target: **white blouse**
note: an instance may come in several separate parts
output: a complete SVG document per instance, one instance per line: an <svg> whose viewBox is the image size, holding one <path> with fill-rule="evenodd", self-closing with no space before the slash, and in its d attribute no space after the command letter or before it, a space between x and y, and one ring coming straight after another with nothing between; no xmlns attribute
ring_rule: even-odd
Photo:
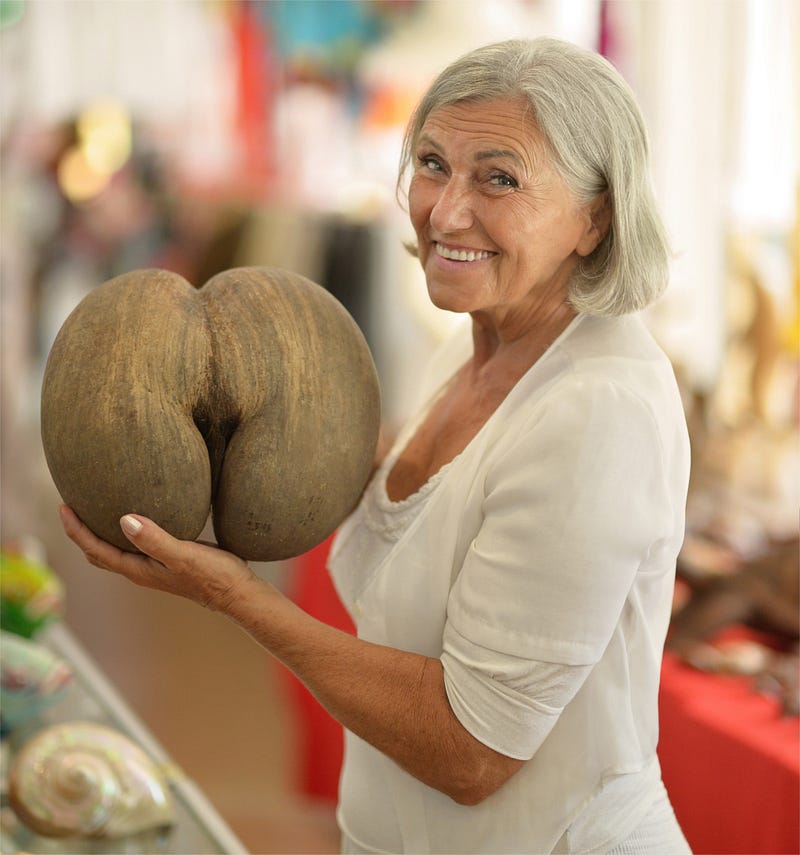
<svg viewBox="0 0 800 855"><path fill-rule="evenodd" d="M334 582L363 639L442 660L448 699L457 718L478 740L509 757L531 760L494 794L477 806L462 806L417 780L353 734L347 733L338 818L355 852L528 853L598 851L613 846L633 830L659 791L657 697L661 656L671 608L675 562L683 537L690 454L683 410L671 366L637 316L612 319L579 315L517 384L467 447L417 492L399 503L388 500L385 478L442 388L470 355L470 330L460 330L433 361L419 416L410 423L370 483L358 507L338 532L328 561Z"/></svg>

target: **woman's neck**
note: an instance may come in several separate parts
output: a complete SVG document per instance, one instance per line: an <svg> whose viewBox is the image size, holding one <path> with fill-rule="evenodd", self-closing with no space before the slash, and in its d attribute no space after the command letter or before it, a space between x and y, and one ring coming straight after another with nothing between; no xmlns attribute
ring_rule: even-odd
<svg viewBox="0 0 800 855"><path fill-rule="evenodd" d="M538 360L575 317L577 313L570 303L563 299L540 306L523 317L509 315L500 319L487 313L477 312L472 314L473 360L473 369L481 372L494 366L505 365L509 368L516 367L520 376Z"/></svg>

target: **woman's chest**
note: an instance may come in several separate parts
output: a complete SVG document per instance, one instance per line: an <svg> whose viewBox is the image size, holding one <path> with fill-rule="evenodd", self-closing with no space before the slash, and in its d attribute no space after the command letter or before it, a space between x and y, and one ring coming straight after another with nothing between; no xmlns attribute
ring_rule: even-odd
<svg viewBox="0 0 800 855"><path fill-rule="evenodd" d="M439 656L449 596L456 577L483 518L481 481L469 450L410 502L400 503L407 515L376 496L376 484L367 492L359 508L337 535L329 565L339 595L356 623L360 638L432 656Z"/></svg>
<svg viewBox="0 0 800 855"><path fill-rule="evenodd" d="M476 388L463 378L464 372L460 372L434 404L398 457L386 480L386 491L390 500L396 502L401 501L414 494L438 472L460 454L477 435L505 397L508 390Z"/></svg>

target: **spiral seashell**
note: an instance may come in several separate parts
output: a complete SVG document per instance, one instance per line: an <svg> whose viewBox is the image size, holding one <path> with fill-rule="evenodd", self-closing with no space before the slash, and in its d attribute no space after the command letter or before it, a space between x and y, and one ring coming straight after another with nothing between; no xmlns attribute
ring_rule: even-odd
<svg viewBox="0 0 800 855"><path fill-rule="evenodd" d="M69 722L46 728L27 741L15 756L9 772L9 801L16 814L33 831L48 837L89 837L120 838L151 828L171 825L174 821L174 810L165 779L153 761L143 750L122 733L106 726L88 722Z"/></svg>

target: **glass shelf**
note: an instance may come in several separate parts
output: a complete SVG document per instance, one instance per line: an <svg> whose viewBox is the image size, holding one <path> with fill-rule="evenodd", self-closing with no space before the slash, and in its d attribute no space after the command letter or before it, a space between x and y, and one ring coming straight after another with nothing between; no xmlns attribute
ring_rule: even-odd
<svg viewBox="0 0 800 855"><path fill-rule="evenodd" d="M66 695L34 719L14 729L3 742L2 787L3 804L0 816L0 854L7 855L26 853L34 855L102 855L160 853L164 855L247 855L247 851L196 785L183 774L64 625L55 624L36 636L36 641L47 647L68 663L73 672L73 678ZM6 779L8 763L16 749L43 727L66 721L91 721L115 728L136 742L160 767L167 778L174 801L175 823L168 831L151 831L116 840L47 838L32 833L16 817L6 803Z"/></svg>

